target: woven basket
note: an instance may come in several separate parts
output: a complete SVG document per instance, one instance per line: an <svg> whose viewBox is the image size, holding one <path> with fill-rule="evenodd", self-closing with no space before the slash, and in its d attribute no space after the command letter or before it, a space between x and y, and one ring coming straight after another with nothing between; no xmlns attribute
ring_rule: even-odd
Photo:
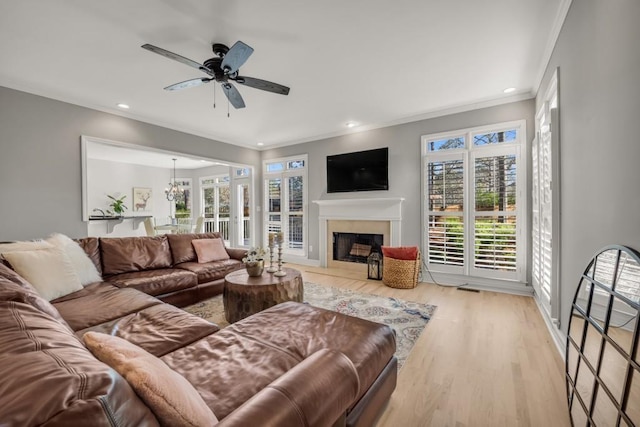
<svg viewBox="0 0 640 427"><path fill-rule="evenodd" d="M382 280L385 285L393 288L408 289L415 288L418 282L418 277L420 272L421 258L419 250L416 260L401 260L393 258L384 257L383 264L383 276Z"/></svg>

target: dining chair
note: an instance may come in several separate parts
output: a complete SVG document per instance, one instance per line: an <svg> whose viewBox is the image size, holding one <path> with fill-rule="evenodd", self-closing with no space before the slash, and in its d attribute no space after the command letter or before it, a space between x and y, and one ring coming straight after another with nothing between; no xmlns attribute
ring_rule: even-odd
<svg viewBox="0 0 640 427"><path fill-rule="evenodd" d="M195 233L204 233L204 216L199 216L196 220L196 222L193 231Z"/></svg>
<svg viewBox="0 0 640 427"><path fill-rule="evenodd" d="M145 218L144 223L145 228L147 236L155 236L156 234L153 218Z"/></svg>

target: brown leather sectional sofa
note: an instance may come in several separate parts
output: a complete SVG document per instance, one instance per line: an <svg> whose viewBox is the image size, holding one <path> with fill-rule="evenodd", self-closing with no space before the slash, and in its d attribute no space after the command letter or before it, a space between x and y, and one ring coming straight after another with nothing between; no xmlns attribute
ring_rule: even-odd
<svg viewBox="0 0 640 427"><path fill-rule="evenodd" d="M241 260L246 253L245 249L226 248L230 259L199 264L191 242L195 239L204 239L221 238L220 233L200 233L198 234L170 234L153 237L106 238L85 238L76 240L93 261L104 280L120 288L133 288L177 306L182 307L222 293L225 275L243 267Z"/></svg>
<svg viewBox="0 0 640 427"><path fill-rule="evenodd" d="M90 284L81 290L49 302L40 297L32 286L7 266L0 264L0 425L15 426L45 425L50 426L154 426L163 424L118 373L94 357L80 339L87 331L97 331L121 337L153 354L189 381L218 418L220 426L372 426L395 387L397 367L394 332L387 326L294 302L283 303L220 330L218 326L164 302L156 297L179 303L221 291L220 277L227 270L238 266L219 266L215 274L196 266L186 241L190 238L213 237L206 235L177 236L175 248L171 236L158 239L141 237L127 240L105 239L81 239L80 243L94 261L100 260L100 270L107 281ZM168 267L166 253L153 255L145 249L157 243L162 252L166 241L172 257ZM175 269L197 276L188 287L181 281L184 274ZM127 271L115 271L114 265L126 266Z"/></svg>

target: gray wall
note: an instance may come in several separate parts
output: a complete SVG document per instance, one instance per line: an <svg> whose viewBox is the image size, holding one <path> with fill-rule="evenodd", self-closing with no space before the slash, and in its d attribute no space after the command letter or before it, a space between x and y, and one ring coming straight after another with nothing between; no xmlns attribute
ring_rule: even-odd
<svg viewBox="0 0 640 427"><path fill-rule="evenodd" d="M264 151L262 156L263 160L302 154L308 154L309 199L308 242L314 249L309 254L310 259L319 260L318 205L311 203L313 199L405 197L402 208L402 245L421 245L421 153L420 140L423 135L523 119L527 120L527 151L533 138L534 100L527 100L399 125L336 137L302 144ZM381 191L326 194L326 155L358 151L389 146L389 191Z"/></svg>
<svg viewBox="0 0 640 427"><path fill-rule="evenodd" d="M640 249L640 146L638 134L638 122L640 115L640 2L636 0L573 0L542 83L540 93L546 87L554 70L559 67L560 161L561 220L560 281L563 333L567 332L568 315L579 277L594 254L603 246L616 243Z"/></svg>
<svg viewBox="0 0 640 427"><path fill-rule="evenodd" d="M46 237L56 231L75 237L86 236L87 228L81 218L81 171L80 136L85 135L212 158L260 167L260 152L243 148L98 111L50 99L0 87L0 212L0 241Z"/></svg>

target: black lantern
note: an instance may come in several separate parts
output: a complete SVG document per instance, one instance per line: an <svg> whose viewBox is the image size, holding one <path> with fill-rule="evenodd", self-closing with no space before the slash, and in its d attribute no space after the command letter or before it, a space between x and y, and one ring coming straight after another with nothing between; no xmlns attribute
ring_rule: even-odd
<svg viewBox="0 0 640 427"><path fill-rule="evenodd" d="M374 252L369 255L367 259L368 269L368 279L381 280L382 278L382 270L383 260L381 254L377 252Z"/></svg>

